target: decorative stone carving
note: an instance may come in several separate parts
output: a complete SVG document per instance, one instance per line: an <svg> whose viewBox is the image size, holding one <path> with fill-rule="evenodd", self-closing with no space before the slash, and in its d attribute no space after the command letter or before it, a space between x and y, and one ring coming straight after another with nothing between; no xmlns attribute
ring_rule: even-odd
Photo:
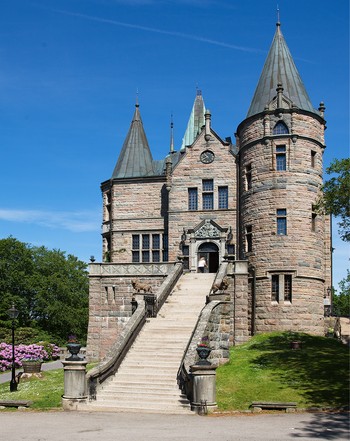
<svg viewBox="0 0 350 441"><path fill-rule="evenodd" d="M196 231L195 232L195 238L216 238L220 237L220 231L216 226L212 224L210 220L207 219L203 225Z"/></svg>

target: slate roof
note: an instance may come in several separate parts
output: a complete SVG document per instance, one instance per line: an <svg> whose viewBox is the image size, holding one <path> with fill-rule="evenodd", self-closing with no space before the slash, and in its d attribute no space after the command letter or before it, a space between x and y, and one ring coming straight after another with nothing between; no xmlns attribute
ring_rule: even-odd
<svg viewBox="0 0 350 441"><path fill-rule="evenodd" d="M151 153L143 126L138 104L137 103L131 124L116 165L112 175L112 179L117 178L145 177L154 175L153 162L152 154Z"/></svg>
<svg viewBox="0 0 350 441"><path fill-rule="evenodd" d="M280 29L280 23L277 23L277 28L268 54L251 104L248 112L247 117L254 115L263 111L266 105L268 105L276 95L276 90L278 83L282 84L284 95L290 99L295 105L301 109L316 113L316 111L313 107L287 45Z"/></svg>

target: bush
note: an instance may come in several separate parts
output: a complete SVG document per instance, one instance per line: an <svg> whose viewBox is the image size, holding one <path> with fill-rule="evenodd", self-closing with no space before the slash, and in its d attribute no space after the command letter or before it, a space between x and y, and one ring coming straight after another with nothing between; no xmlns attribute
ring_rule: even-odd
<svg viewBox="0 0 350 441"><path fill-rule="evenodd" d="M15 344L29 345L35 343L43 341L56 341L53 337L46 332L39 329L34 328L30 327L19 327L15 329ZM11 329L7 328L0 328L0 342L4 342L8 344L12 344L12 333Z"/></svg>
<svg viewBox="0 0 350 441"><path fill-rule="evenodd" d="M15 346L15 367L17 368L22 366L22 359L39 359L43 361L48 361L53 359L59 357L60 351L59 347L53 344L45 342L39 345L34 344L28 345L21 345ZM12 365L12 345L2 342L4 343L0 343L0 371L11 369Z"/></svg>

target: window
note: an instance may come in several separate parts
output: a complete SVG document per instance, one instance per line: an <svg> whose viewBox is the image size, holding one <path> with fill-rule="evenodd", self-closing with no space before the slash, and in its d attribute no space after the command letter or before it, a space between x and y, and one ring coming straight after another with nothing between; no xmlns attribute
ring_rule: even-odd
<svg viewBox="0 0 350 441"><path fill-rule="evenodd" d="M226 186L221 186L223 187L218 187L218 209L228 209L228 187Z"/></svg>
<svg viewBox="0 0 350 441"><path fill-rule="evenodd" d="M198 210L198 192L197 188L189 188L188 191L188 209L189 211L193 211Z"/></svg>
<svg viewBox="0 0 350 441"><path fill-rule="evenodd" d="M151 262L160 262L161 254L161 250L163 253L163 261L168 261L167 252L167 236L156 233L151 235L149 234L132 234L132 263L138 263L142 262L146 263ZM163 250L161 249L161 243L163 246Z"/></svg>
<svg viewBox="0 0 350 441"><path fill-rule="evenodd" d="M287 235L287 210L285 209L277 209L276 214L277 212L277 234L280 235Z"/></svg>
<svg viewBox="0 0 350 441"><path fill-rule="evenodd" d="M313 205L312 205L311 222L311 230L312 232L316 232L316 222L317 214L315 210L315 206Z"/></svg>
<svg viewBox="0 0 350 441"><path fill-rule="evenodd" d="M279 145L281 146L276 146L276 170L279 171L285 171L286 169L286 146L284 145Z"/></svg>
<svg viewBox="0 0 350 441"><path fill-rule="evenodd" d="M202 184L203 193L204 192L213 192L214 184L212 179L203 179Z"/></svg>
<svg viewBox="0 0 350 441"><path fill-rule="evenodd" d="M158 250L152 250L152 261L155 262L160 262L160 251Z"/></svg>
<svg viewBox="0 0 350 441"><path fill-rule="evenodd" d="M292 303L292 274L274 274L271 278L271 301L281 303L281 302Z"/></svg>
<svg viewBox="0 0 350 441"><path fill-rule="evenodd" d="M247 225L246 228L246 252L251 252L252 250L252 227L251 225Z"/></svg>
<svg viewBox="0 0 350 441"><path fill-rule="evenodd" d="M253 165L249 164L245 167L245 184L246 190L247 190L251 189L252 183L252 166Z"/></svg>
<svg viewBox="0 0 350 441"><path fill-rule="evenodd" d="M279 275L272 275L272 284L271 299L272 301L279 302Z"/></svg>
<svg viewBox="0 0 350 441"><path fill-rule="evenodd" d="M150 238L149 234L142 234L142 249L144 250L148 250L150 247Z"/></svg>
<svg viewBox="0 0 350 441"><path fill-rule="evenodd" d="M289 132L288 128L285 123L280 121L275 126L273 130L273 135L277 135L288 134Z"/></svg>
<svg viewBox="0 0 350 441"><path fill-rule="evenodd" d="M132 262L135 263L139 263L140 261L140 255L139 251L132 251Z"/></svg>
<svg viewBox="0 0 350 441"><path fill-rule="evenodd" d="M212 210L213 208L213 193L203 193L203 210Z"/></svg>
<svg viewBox="0 0 350 441"><path fill-rule="evenodd" d="M160 235L158 234L153 234L152 237L152 248L155 249L160 249Z"/></svg>
<svg viewBox="0 0 350 441"><path fill-rule="evenodd" d="M292 300L292 275L285 274L284 277L284 301L287 302L291 302Z"/></svg>
<svg viewBox="0 0 350 441"><path fill-rule="evenodd" d="M138 250L140 247L140 239L139 235L132 235L132 249L134 250Z"/></svg>
<svg viewBox="0 0 350 441"><path fill-rule="evenodd" d="M314 168L315 168L316 164L316 153L315 151L311 151L311 167Z"/></svg>
<svg viewBox="0 0 350 441"><path fill-rule="evenodd" d="M205 210L213 210L214 206L214 198L213 196L214 184L212 179L203 179L202 182L202 192L203 190L202 199L202 209Z"/></svg>

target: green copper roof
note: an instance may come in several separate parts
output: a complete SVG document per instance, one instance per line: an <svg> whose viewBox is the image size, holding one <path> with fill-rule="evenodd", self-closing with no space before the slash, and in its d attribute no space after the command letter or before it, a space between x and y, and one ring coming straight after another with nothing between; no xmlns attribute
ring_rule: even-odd
<svg viewBox="0 0 350 441"><path fill-rule="evenodd" d="M308 95L280 29L280 23L277 23L277 28L268 54L252 101L248 112L247 117L254 115L263 111L265 107L269 104L276 95L277 84L281 83L283 88L283 94L292 101L295 105L301 109L316 113L312 105Z"/></svg>
<svg viewBox="0 0 350 441"><path fill-rule="evenodd" d="M142 177L154 175L153 166L153 160L141 119L138 103L136 105L134 115L126 138L123 145L119 158L112 175L112 178L119 178Z"/></svg>
<svg viewBox="0 0 350 441"><path fill-rule="evenodd" d="M204 102L201 91L198 89L192 110L184 137L182 141L181 150L182 150L187 146L192 144L200 132L202 128L205 124L205 107Z"/></svg>

